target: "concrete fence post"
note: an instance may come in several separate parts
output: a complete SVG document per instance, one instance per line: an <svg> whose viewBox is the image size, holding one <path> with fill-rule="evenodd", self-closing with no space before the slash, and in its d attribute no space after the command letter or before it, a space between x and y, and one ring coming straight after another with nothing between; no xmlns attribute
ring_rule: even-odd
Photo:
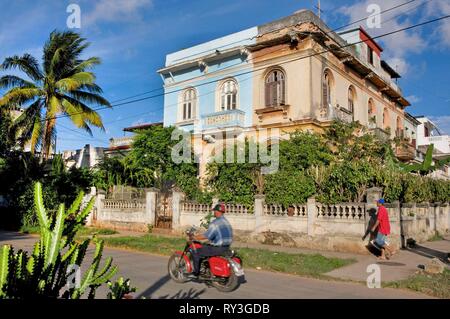
<svg viewBox="0 0 450 319"><path fill-rule="evenodd" d="M181 212L182 206L182 202L184 199L185 195L182 191L178 189L174 189L173 191L172 198L172 229L178 229L180 226L181 216L182 210Z"/></svg>
<svg viewBox="0 0 450 319"><path fill-rule="evenodd" d="M103 207L104 203L103 202L106 197L104 193L101 193L99 192L96 197L95 203L95 207L92 213L90 214L92 215L91 220L91 224L92 224L96 223L98 219L102 214Z"/></svg>
<svg viewBox="0 0 450 319"><path fill-rule="evenodd" d="M264 223L263 219L264 215L265 195L261 194L259 195L255 195L254 204L255 227L255 232L257 233L261 232L263 227L264 227Z"/></svg>
<svg viewBox="0 0 450 319"><path fill-rule="evenodd" d="M391 232L396 235L398 236L399 242L399 248L404 246L404 239L402 227L401 208L400 202L398 200L393 202L394 206L393 213L393 220L396 222L391 226L393 226Z"/></svg>
<svg viewBox="0 0 450 319"><path fill-rule="evenodd" d="M307 205L306 210L307 208L307 232L308 236L314 236L314 232L315 224L317 216L316 200L315 197L311 197L307 199Z"/></svg>
<svg viewBox="0 0 450 319"><path fill-rule="evenodd" d="M155 188L151 188L147 190L146 195L146 204L145 209L146 221L147 219L149 225L155 226L156 220L157 197L157 196L159 192L159 189Z"/></svg>

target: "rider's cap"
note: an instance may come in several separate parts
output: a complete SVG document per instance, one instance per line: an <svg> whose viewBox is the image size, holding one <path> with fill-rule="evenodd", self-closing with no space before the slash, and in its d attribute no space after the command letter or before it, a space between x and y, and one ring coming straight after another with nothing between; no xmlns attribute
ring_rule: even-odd
<svg viewBox="0 0 450 319"><path fill-rule="evenodd" d="M377 202L381 204L384 204L385 203L385 199L382 198L377 201Z"/></svg>
<svg viewBox="0 0 450 319"><path fill-rule="evenodd" d="M221 203L218 203L220 204L216 204L213 208L213 211L219 211L223 213L225 213L225 205Z"/></svg>

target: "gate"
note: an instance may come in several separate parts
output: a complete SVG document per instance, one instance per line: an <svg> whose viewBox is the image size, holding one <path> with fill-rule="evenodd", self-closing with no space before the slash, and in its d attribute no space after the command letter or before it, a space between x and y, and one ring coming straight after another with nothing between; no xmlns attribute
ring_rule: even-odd
<svg viewBox="0 0 450 319"><path fill-rule="evenodd" d="M172 227L172 217L173 213L172 208L172 191L167 191L165 192L160 192L157 197L156 221L155 224L156 228L171 229Z"/></svg>

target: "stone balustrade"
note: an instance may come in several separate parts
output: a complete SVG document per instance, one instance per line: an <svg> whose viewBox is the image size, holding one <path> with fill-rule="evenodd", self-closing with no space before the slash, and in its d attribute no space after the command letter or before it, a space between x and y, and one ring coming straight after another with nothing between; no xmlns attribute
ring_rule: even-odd
<svg viewBox="0 0 450 319"><path fill-rule="evenodd" d="M108 199L104 199L103 202L103 208L106 209L119 209L128 210L133 209L133 210L137 209L141 209L145 210L146 205L144 200L122 200Z"/></svg>
<svg viewBox="0 0 450 319"><path fill-rule="evenodd" d="M319 203L318 202L316 206L317 210L317 219L336 219L359 220L363 220L365 217L365 207L364 203L345 203L328 205Z"/></svg>
<svg viewBox="0 0 450 319"><path fill-rule="evenodd" d="M265 204L264 207L264 215L273 216L284 216L303 217L307 217L307 206L305 205L292 205L288 208L283 207L283 205L277 204Z"/></svg>

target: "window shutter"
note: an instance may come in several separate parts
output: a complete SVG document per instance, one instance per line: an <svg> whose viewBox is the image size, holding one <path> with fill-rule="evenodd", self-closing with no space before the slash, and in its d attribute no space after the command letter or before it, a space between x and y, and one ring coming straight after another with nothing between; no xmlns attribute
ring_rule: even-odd
<svg viewBox="0 0 450 319"><path fill-rule="evenodd" d="M325 75L323 78L322 91L323 89L323 98L322 96L323 101L323 105L324 107L328 107L328 90L327 79Z"/></svg>
<svg viewBox="0 0 450 319"><path fill-rule="evenodd" d="M281 89L281 94L280 103L281 105L285 105L286 103L286 97L285 82L284 78L280 81Z"/></svg>

